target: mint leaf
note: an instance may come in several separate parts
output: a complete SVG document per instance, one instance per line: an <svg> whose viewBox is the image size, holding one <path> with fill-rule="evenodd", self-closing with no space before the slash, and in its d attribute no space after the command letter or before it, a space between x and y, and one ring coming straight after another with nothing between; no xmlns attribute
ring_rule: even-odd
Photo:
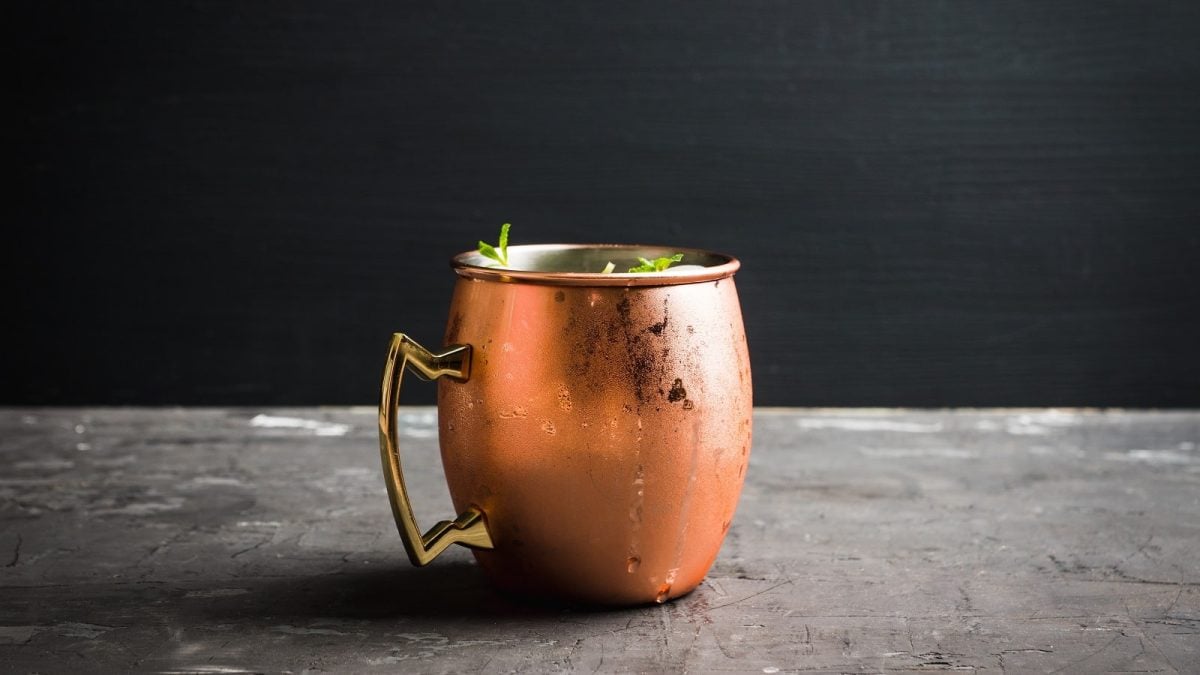
<svg viewBox="0 0 1200 675"><path fill-rule="evenodd" d="M644 273L661 272L669 268L671 264L679 262L683 259L683 253L677 253L669 257L661 257L652 261L645 258L639 257L640 265L628 269L629 273Z"/></svg>
<svg viewBox="0 0 1200 675"><path fill-rule="evenodd" d="M509 230L511 226L509 223L504 223L501 227L498 243L499 244L495 247L481 240L478 243L478 250L480 254L497 262L502 266L508 267L507 247Z"/></svg>
<svg viewBox="0 0 1200 675"><path fill-rule="evenodd" d="M495 248L481 240L478 243L478 251L483 255L501 264L504 264L501 256L495 249Z"/></svg>

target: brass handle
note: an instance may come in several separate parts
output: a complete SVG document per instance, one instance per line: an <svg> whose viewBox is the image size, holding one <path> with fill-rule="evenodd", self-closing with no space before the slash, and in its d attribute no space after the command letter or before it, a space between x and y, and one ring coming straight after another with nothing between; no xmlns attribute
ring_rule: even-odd
<svg viewBox="0 0 1200 675"><path fill-rule="evenodd" d="M490 549L494 547L483 513L478 507L471 506L453 521L441 521L421 536L407 493L400 463L397 424L397 412L404 371L410 367L420 379L433 380L445 376L465 382L470 376L471 349L470 345L452 345L440 354L433 354L402 333L395 333L392 338L384 369L379 410L380 447L384 476L393 513L401 538L410 560L416 566L425 566L452 544L457 543L471 548Z"/></svg>

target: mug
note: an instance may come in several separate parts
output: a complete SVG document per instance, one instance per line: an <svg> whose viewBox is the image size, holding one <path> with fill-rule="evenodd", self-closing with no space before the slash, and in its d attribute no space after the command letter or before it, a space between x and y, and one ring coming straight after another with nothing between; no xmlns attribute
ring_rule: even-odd
<svg viewBox="0 0 1200 675"><path fill-rule="evenodd" d="M527 245L508 248L509 266L497 267L476 251L459 254L450 263L457 275L442 350L430 352L402 333L393 335L385 364L379 414L381 459L393 514L410 561L425 566L452 543L471 547L483 573L504 590L593 604L625 605L667 601L692 591L711 568L734 514L747 466L752 434L751 370L734 275L741 263L729 256L700 250L610 245ZM421 533L413 515L400 466L396 409L406 368L425 380L438 380L439 445L450 494L458 516ZM600 273L609 261L619 265L683 252L683 265L654 273Z"/></svg>

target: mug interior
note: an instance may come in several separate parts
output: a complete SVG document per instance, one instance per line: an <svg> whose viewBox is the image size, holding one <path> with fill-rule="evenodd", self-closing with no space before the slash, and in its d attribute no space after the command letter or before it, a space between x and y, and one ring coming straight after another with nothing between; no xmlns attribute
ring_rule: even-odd
<svg viewBox="0 0 1200 675"><path fill-rule="evenodd" d="M450 263L457 273L466 277L508 281L518 280L567 285L618 285L622 286L667 285L708 281L729 277L741 266L733 256L703 250L660 246L605 244L535 244L511 246L507 249L509 265L503 266L475 251L463 252L453 258ZM683 254L682 260L661 272L645 273L629 273L629 269L638 265L641 257L650 260L672 256L677 253ZM614 264L613 273L602 273L609 262Z"/></svg>

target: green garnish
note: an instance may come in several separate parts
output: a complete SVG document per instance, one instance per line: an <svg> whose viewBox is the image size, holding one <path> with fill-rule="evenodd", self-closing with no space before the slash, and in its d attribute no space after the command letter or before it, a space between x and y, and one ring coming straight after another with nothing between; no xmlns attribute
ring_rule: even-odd
<svg viewBox="0 0 1200 675"><path fill-rule="evenodd" d="M609 261L604 268L601 273L605 274L609 274L613 272L615 268L615 264Z"/></svg>
<svg viewBox="0 0 1200 675"><path fill-rule="evenodd" d="M669 257L660 257L652 261L645 258L639 257L640 265L628 269L629 273L637 273L660 272L665 271L670 265L681 261L683 257L683 253L677 253Z"/></svg>
<svg viewBox="0 0 1200 675"><path fill-rule="evenodd" d="M501 227L497 246L493 247L482 240L478 242L478 250L480 254L497 262L501 265L506 267L508 266L507 247L509 230L511 226L510 223L504 223Z"/></svg>

